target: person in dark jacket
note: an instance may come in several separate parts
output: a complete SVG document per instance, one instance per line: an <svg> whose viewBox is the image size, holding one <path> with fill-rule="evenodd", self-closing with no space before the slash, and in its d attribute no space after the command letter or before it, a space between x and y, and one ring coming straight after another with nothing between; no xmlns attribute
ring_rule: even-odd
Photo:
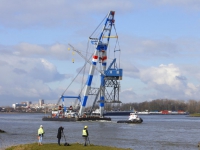
<svg viewBox="0 0 200 150"><path fill-rule="evenodd" d="M88 127L86 125L82 131L82 137L83 137L85 141L84 146L88 145L87 144L87 140L88 140L89 133L87 129Z"/></svg>
<svg viewBox="0 0 200 150"><path fill-rule="evenodd" d="M60 145L60 141L63 133L63 129L64 129L61 125L58 129L57 137L58 139L58 145Z"/></svg>

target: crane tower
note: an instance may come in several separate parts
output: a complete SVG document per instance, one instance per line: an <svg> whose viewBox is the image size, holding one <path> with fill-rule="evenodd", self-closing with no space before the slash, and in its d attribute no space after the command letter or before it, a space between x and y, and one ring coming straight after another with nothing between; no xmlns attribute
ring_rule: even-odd
<svg viewBox="0 0 200 150"><path fill-rule="evenodd" d="M84 112L88 98L89 93L91 89L91 85L93 78L95 67L96 69L97 62L101 63L102 68L101 73L101 81L99 90L100 96L99 104L100 112L100 114L101 118L103 115L105 102L110 98L114 102L118 101L119 103L119 85L120 87L118 80L122 80L122 69L118 69L116 65L115 66L116 60L115 58L106 70L107 62L107 49L109 44L110 38L119 38L116 36L111 36L112 27L114 26L115 21L114 19L115 11L110 11L107 16L101 33L100 34L98 38L91 38L90 36L91 43L95 46L95 50L93 55L88 77L87 80L84 91L83 96L83 98L81 102L81 107L79 111L79 116L82 116ZM106 87L113 87L112 94L114 94L114 96L106 96Z"/></svg>

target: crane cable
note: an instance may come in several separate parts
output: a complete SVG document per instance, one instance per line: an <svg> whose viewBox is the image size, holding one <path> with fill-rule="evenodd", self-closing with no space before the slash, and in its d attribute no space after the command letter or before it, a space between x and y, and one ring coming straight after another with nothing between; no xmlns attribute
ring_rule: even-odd
<svg viewBox="0 0 200 150"><path fill-rule="evenodd" d="M59 103L61 99L61 98L71 85L80 73L83 69L84 67L85 69L86 64L86 62L84 65L74 78L68 86L64 91L61 96L58 100L57 105L56 103L56 107Z"/></svg>
<svg viewBox="0 0 200 150"><path fill-rule="evenodd" d="M119 50L119 69L120 67L120 61L121 51L119 42L118 37L117 30L116 32L115 24L113 24L113 25L117 38L115 46L114 51L115 52L116 45L118 44ZM114 52L114 54L115 54L115 53Z"/></svg>
<svg viewBox="0 0 200 150"><path fill-rule="evenodd" d="M105 17L101 22L96 28L90 36L89 39L93 39L91 37L96 31L98 29L105 19L106 19L107 15Z"/></svg>
<svg viewBox="0 0 200 150"><path fill-rule="evenodd" d="M84 89L83 82L84 81L85 69L87 64L87 60L85 61L85 63L81 69L78 73L75 78L80 74L80 73L83 70L82 83L81 83L81 88L80 88L79 97L81 95L82 91ZM77 101L78 101L78 99L76 99L76 101L75 101L75 106L77 105ZM89 59L91 59L93 55L92 53ZM88 45L90 44L87 44L87 51L88 51L88 47L89 47ZM88 52L86 52L86 56L87 56ZM75 79L71 82L72 83ZM88 42L88 43L90 43ZM83 69L84 69L84 70Z"/></svg>
<svg viewBox="0 0 200 150"><path fill-rule="evenodd" d="M114 50L114 56L115 54L115 49L117 44L118 44L119 50L119 69L120 67L120 61L121 51L119 42L118 37L117 30L116 32L115 24L113 24L115 32L117 37L116 44ZM120 90L120 80L118 81L119 83L119 92Z"/></svg>
<svg viewBox="0 0 200 150"><path fill-rule="evenodd" d="M83 73L82 80L80 93L82 93L83 88L84 86L83 85L84 83L82 82L84 82L85 70L87 62L85 59L85 63ZM88 51L90 43L89 45L89 38L88 40L86 52L86 59L87 57ZM89 58L90 59L92 56ZM93 55L93 54L92 53L92 55Z"/></svg>

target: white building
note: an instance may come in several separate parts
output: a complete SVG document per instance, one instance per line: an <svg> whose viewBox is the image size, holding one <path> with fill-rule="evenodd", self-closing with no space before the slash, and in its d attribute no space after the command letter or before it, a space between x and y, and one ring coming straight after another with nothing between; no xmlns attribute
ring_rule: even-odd
<svg viewBox="0 0 200 150"><path fill-rule="evenodd" d="M24 107L28 106L27 105L26 103L21 104L15 103L17 104L12 104L12 106L14 109Z"/></svg>
<svg viewBox="0 0 200 150"><path fill-rule="evenodd" d="M39 107L42 107L43 103L44 105L44 100L43 99L39 99Z"/></svg>

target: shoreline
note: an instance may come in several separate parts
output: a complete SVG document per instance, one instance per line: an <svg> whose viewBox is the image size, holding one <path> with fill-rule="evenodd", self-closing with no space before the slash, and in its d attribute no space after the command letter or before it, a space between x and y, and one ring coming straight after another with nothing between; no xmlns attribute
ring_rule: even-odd
<svg viewBox="0 0 200 150"><path fill-rule="evenodd" d="M195 113L193 114L188 115L191 117L200 117L200 113Z"/></svg>
<svg viewBox="0 0 200 150"><path fill-rule="evenodd" d="M0 129L0 133L6 133L6 131Z"/></svg>
<svg viewBox="0 0 200 150"><path fill-rule="evenodd" d="M83 143L73 143L68 146L64 146L64 144L61 144L61 146L58 146L57 143L43 143L43 145L38 145L38 143L32 143L28 144L23 144L12 146L5 148L5 150L27 150L25 149L34 150L34 149L41 150L50 150L48 149L55 150L67 150L65 149L72 150L87 150L85 149L90 150L131 150L130 148L126 149L128 148L120 148L108 146L97 145L89 144L87 146L83 146Z"/></svg>

